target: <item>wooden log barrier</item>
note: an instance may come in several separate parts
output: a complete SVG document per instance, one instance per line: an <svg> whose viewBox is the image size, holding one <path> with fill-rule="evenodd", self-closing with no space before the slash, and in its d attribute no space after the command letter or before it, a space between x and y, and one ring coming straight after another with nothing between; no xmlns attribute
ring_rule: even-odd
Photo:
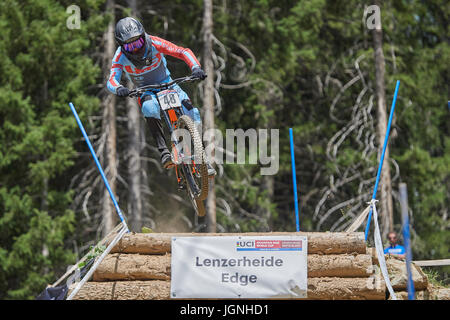
<svg viewBox="0 0 450 320"><path fill-rule="evenodd" d="M394 290L399 292L407 290L407 276L406 265L405 260L391 255L385 255L385 260L391 284ZM415 290L418 291L425 290L428 285L428 277L425 275L420 266L417 265L413 262L411 265L412 279L414 283ZM371 255L373 264L379 265L378 257L377 257L375 248L367 248L367 254Z"/></svg>
<svg viewBox="0 0 450 320"><path fill-rule="evenodd" d="M308 271L308 299L330 300L337 299L371 299L382 300L386 298L385 285L380 273L374 273L372 267L375 263L370 252L366 248L364 233L360 232L347 233L343 232L334 233L328 232L323 233L295 232L273 232L269 233L216 233L212 234L200 233L158 233L140 234L132 233L126 234L99 266L93 276L93 281L85 284L75 298L82 300L152 300L170 299L171 249L171 237L196 236L291 236L296 235L308 237Z"/></svg>
<svg viewBox="0 0 450 320"><path fill-rule="evenodd" d="M171 254L159 255L123 254L115 253L107 256L98 267L93 276L93 281L141 280L169 280L171 273ZM369 277L373 272L371 255L362 254L350 255L351 254L333 255L324 255L312 254L307 256L308 262L308 268L307 273L308 277Z"/></svg>
<svg viewBox="0 0 450 320"><path fill-rule="evenodd" d="M171 252L171 238L174 236L178 237L189 236L286 236L292 236L296 235L308 237L308 254L350 254L355 253L366 254L366 244L364 238L364 233L360 232L349 233L343 232L327 232L323 233L315 232L280 232L258 233L254 233L149 233L145 234L139 233L132 233L124 235L120 242L112 249L111 253L126 253L149 254L163 254Z"/></svg>
<svg viewBox="0 0 450 320"><path fill-rule="evenodd" d="M105 281L128 280L169 280L171 273L171 254L159 255L122 254L116 253L107 256L102 262L94 273L93 277L93 281Z"/></svg>
<svg viewBox="0 0 450 320"><path fill-rule="evenodd" d="M367 278L340 278L334 277L312 278L308 278L308 288L307 295L309 300L385 300L386 296L386 289L385 284L380 275Z"/></svg>
<svg viewBox="0 0 450 320"><path fill-rule="evenodd" d="M103 282L89 282L84 285L74 298L74 300L153 300L170 299L170 281L154 280L148 281L125 281ZM312 278L308 279L308 284L307 299L316 300L385 300L385 287L383 281L378 281L374 278L351 278L323 277L321 278Z"/></svg>
<svg viewBox="0 0 450 320"><path fill-rule="evenodd" d="M170 298L170 281L154 280L152 281L125 281L103 282L87 282L75 296L73 300L162 300ZM69 290L69 294L74 287L73 285Z"/></svg>

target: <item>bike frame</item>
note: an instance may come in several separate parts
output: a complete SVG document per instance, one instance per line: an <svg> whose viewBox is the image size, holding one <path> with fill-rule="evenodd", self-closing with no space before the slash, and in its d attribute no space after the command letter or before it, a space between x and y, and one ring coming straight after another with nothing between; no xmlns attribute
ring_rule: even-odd
<svg viewBox="0 0 450 320"><path fill-rule="evenodd" d="M132 97L141 95L147 91L151 91L156 94L157 93L164 89L164 90L171 89L172 86L185 82L193 81L199 79L195 77L190 76L186 77L178 78L166 83L148 85L137 88L133 90L129 93L129 97ZM178 108L173 108L166 110L168 111L162 109L158 98L157 100L161 111L163 111L164 116L166 123L171 131L171 135L176 126L175 124L178 117L176 119L170 110L181 109L176 111L180 112L180 116L185 114L182 107Z"/></svg>

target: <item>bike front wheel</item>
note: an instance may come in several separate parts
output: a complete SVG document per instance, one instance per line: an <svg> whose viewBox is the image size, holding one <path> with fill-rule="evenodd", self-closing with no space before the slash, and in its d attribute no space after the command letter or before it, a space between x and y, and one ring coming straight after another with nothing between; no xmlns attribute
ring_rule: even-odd
<svg viewBox="0 0 450 320"><path fill-rule="evenodd" d="M188 192L193 196L194 200L200 200L201 206L203 206L201 200L205 200L208 195L208 176L206 158L202 142L201 137L196 128L194 123L190 117L186 115L182 115L178 120L178 128L188 130L190 139L189 143L184 143L182 151L184 159L182 165L188 188Z"/></svg>

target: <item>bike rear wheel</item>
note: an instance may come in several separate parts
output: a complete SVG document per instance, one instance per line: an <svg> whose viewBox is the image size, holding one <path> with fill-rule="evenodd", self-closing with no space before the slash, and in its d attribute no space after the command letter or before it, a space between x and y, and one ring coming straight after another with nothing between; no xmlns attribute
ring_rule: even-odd
<svg viewBox="0 0 450 320"><path fill-rule="evenodd" d="M205 216L206 211L204 205L203 200L201 200L195 199L196 207L196 211L198 216L202 217Z"/></svg>

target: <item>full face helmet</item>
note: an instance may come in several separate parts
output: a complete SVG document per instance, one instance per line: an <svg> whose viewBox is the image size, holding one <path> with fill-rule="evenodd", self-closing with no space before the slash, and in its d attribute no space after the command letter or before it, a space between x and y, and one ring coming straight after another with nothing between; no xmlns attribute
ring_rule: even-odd
<svg viewBox="0 0 450 320"><path fill-rule="evenodd" d="M126 17L118 21L116 25L115 32L115 38L117 42L122 48L122 49L127 55L131 55L137 58L142 57L145 51L146 45L146 34L143 25L139 21L135 19L130 17Z"/></svg>

